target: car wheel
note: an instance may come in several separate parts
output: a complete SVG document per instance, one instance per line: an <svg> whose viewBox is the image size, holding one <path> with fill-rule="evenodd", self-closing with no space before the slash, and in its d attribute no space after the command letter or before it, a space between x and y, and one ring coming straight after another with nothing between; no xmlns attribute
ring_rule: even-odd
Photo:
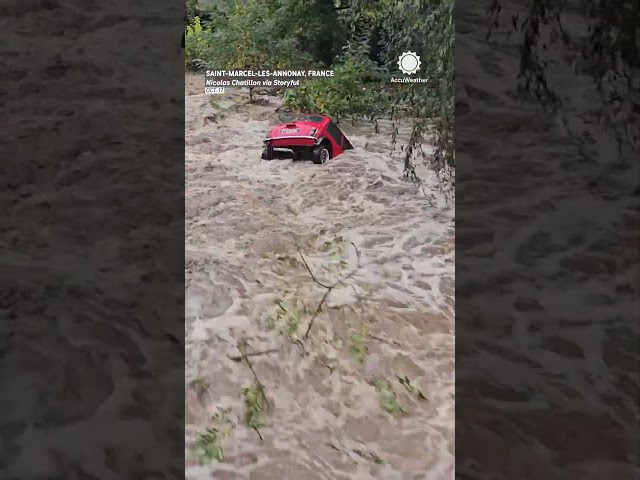
<svg viewBox="0 0 640 480"><path fill-rule="evenodd" d="M313 164L323 164L330 159L330 153L328 149L325 145L322 145L313 150Z"/></svg>
<svg viewBox="0 0 640 480"><path fill-rule="evenodd" d="M261 156L262 160L264 160L268 161L272 160L272 156L271 153L268 148L264 148Z"/></svg>

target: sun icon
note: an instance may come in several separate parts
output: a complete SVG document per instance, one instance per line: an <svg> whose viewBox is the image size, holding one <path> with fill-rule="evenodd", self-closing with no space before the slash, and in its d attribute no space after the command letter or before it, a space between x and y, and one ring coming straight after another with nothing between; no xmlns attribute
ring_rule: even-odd
<svg viewBox="0 0 640 480"><path fill-rule="evenodd" d="M415 52L408 51L403 53L399 57L397 64L398 64L400 70L405 74L410 75L418 71L420 68L421 63L420 58Z"/></svg>

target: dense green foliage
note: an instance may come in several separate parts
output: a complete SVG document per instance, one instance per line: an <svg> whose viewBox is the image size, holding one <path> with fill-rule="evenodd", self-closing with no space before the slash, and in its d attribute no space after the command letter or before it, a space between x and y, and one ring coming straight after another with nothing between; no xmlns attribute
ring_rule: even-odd
<svg viewBox="0 0 640 480"><path fill-rule="evenodd" d="M212 68L221 69L244 68L332 68L337 76L305 82L300 88L283 91L285 105L297 111L310 111L329 114L338 121L346 119L366 119L375 123L380 118L392 118L396 133L399 122L411 124L411 136L403 151L406 176L417 181L415 161L421 158L431 163L439 173L452 173L454 164L453 37L453 0L356 0L332 2L328 0L234 0L217 2L216 8L194 4L195 0L186 0L187 22L185 58L187 68ZM398 56L406 51L414 51L420 56L422 64L419 76L429 79L429 83L390 83L390 76L402 77L397 65ZM428 134L435 139L436 151L428 156L420 149ZM390 141L394 147L397 139L394 134ZM202 18L208 14L206 25Z"/></svg>

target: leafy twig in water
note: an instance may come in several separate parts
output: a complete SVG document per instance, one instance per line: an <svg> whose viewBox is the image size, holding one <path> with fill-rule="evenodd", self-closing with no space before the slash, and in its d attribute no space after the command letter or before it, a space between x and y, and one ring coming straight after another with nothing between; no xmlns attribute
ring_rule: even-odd
<svg viewBox="0 0 640 480"><path fill-rule="evenodd" d="M268 319L270 329L276 330L278 334L291 338L297 333L300 320L308 313L306 305L300 299L288 300L286 301L279 298L274 301L276 307L272 315Z"/></svg>
<svg viewBox="0 0 640 480"><path fill-rule="evenodd" d="M262 413L268 406L268 401L264 389L264 385L260 384L257 384L243 389L243 393L245 406L245 421L246 425L256 431L260 439L263 440L260 429L264 424L262 421Z"/></svg>
<svg viewBox="0 0 640 480"><path fill-rule="evenodd" d="M322 307L332 290L346 281L353 277L360 267L360 253L355 244L352 241L351 244L354 248L356 253L357 263L356 267L346 274L342 276L335 282L330 285L319 280L314 274L307 262L298 245L296 245L297 250L302 260L314 283L322 287L326 290L313 315L304 334L305 339L308 337L313 326L315 319L322 310Z"/></svg>
<svg viewBox="0 0 640 480"><path fill-rule="evenodd" d="M391 340L376 336L372 334L368 334L369 339L370 338L381 342L398 346L402 346L403 345L399 342L395 340Z"/></svg>
<svg viewBox="0 0 640 480"><path fill-rule="evenodd" d="M194 445L199 460L201 464L210 464L213 460L220 462L224 462L224 440L230 435L230 430L235 425L228 419L227 415L228 411L224 409L219 409L221 413L216 413L212 420L217 419L221 420L225 423L232 425L221 429L216 426L211 425L206 428L204 432L198 433Z"/></svg>
<svg viewBox="0 0 640 480"><path fill-rule="evenodd" d="M375 383L376 390L378 393L378 398L381 408L386 412L390 414L404 413L404 410L398 400L398 396L393 389L387 380L379 379Z"/></svg>
<svg viewBox="0 0 640 480"><path fill-rule="evenodd" d="M365 342L365 339L367 336L366 328L364 326L360 331L350 336L349 340L349 344L351 352L354 356L356 360L359 364L363 365L368 352L368 349Z"/></svg>
<svg viewBox="0 0 640 480"><path fill-rule="evenodd" d="M238 362L244 360L245 356L248 357L259 356L277 352L281 349L277 348L268 349L254 352L247 352L243 355L226 355L230 360Z"/></svg>
<svg viewBox="0 0 640 480"><path fill-rule="evenodd" d="M370 452L367 454L363 451L358 449L354 449L353 452L359 456L365 459L369 459L373 460L375 464L383 464L384 462L379 456L372 452Z"/></svg>
<svg viewBox="0 0 640 480"><path fill-rule="evenodd" d="M244 359L252 373L256 383L253 386L244 388L243 392L245 408L245 422L247 426L255 430L261 440L264 440L259 429L264 425L262 421L262 413L270 407L269 402L264 391L265 387L260 381L246 352L244 341L237 345L243 360Z"/></svg>
<svg viewBox="0 0 640 480"><path fill-rule="evenodd" d="M218 462L222 462L224 458L224 451L220 443L220 438L222 435L220 431L213 427L207 427L204 433L198 433L198 437L195 443L195 447L198 451L199 459L202 464L206 464L211 463L214 459Z"/></svg>
<svg viewBox="0 0 640 480"><path fill-rule="evenodd" d="M403 385L408 392L416 394L417 398L421 400L426 400L426 396L423 394L421 390L411 385L410 379L406 376L402 377L396 375L398 379L400 384Z"/></svg>

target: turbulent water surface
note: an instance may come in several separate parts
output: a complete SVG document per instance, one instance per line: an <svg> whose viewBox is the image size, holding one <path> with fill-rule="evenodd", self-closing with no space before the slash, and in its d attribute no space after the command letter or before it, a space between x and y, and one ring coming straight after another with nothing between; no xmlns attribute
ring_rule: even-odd
<svg viewBox="0 0 640 480"><path fill-rule="evenodd" d="M638 321L638 254L639 236L637 183L640 176L637 150L640 143L638 124L638 71L632 72L634 83L624 103L613 99L610 76L600 91L589 70L592 31L582 2L565 2L560 19L570 47L562 43L552 21L539 24L540 41L535 53L545 65L544 74L549 88L558 97L556 109L544 108L536 98L517 88L525 31L522 23L531 14L534 1L456 2L456 125L458 178L456 231L458 252L456 288L461 299L456 312L457 335L457 473L464 478L519 479L565 479L638 478ZM490 22L490 8L501 5L498 23ZM487 454L498 451L511 455Z"/></svg>
<svg viewBox="0 0 640 480"><path fill-rule="evenodd" d="M187 79L186 99L186 403L187 478L325 480L352 479L436 479L453 477L454 381L454 207L439 194L427 172L422 190L401 180L402 161L389 157L387 136L371 134L369 126L343 126L355 149L320 167L309 162L260 161L261 139L277 119L275 97L263 97L258 104L246 105L246 97L226 95L214 106L201 92L202 78ZM239 343L248 352L262 353L248 358L268 398L259 434L246 426L243 390L257 382L246 361L240 360ZM202 462L195 442L208 425L228 435L215 443L224 449L222 462ZM326 289L314 283L298 252L298 248L319 282L332 286L338 277L356 269L354 276L331 291L307 338L303 335ZM293 314L274 321L278 298L289 312L296 303L302 313L292 322Z"/></svg>

